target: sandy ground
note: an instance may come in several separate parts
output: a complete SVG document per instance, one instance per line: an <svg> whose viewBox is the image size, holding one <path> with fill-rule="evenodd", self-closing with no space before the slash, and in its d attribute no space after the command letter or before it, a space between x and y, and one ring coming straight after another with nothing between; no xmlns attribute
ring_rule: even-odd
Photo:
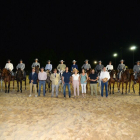
<svg viewBox="0 0 140 140"><path fill-rule="evenodd" d="M27 86L27 91L23 90L23 93L18 93L12 90L8 95L8 93L0 92L0 140L132 140L140 140L140 96L138 96L138 91L134 94L132 93L125 95L115 92L115 94L111 95L107 98L105 97L101 98L99 93L97 97L93 96L92 98L90 95L90 90L87 94L87 98L82 98L81 94L79 99L69 98L64 99L62 93L59 93L59 98L51 98L51 94L47 92L46 97L44 97L41 93L41 97L28 97L29 93L29 86Z"/></svg>

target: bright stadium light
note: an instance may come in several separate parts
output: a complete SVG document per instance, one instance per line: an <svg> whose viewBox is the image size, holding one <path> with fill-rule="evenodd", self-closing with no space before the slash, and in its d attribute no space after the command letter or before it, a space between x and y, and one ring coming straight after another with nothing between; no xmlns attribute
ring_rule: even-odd
<svg viewBox="0 0 140 140"><path fill-rule="evenodd" d="M116 53L113 54L113 55L115 58L115 69L116 67L116 58L118 54Z"/></svg>
<svg viewBox="0 0 140 140"><path fill-rule="evenodd" d="M94 64L97 64L97 61L94 61Z"/></svg>
<svg viewBox="0 0 140 140"><path fill-rule="evenodd" d="M132 46L131 45L130 50L133 51L133 66L134 64L134 51L136 48L136 46Z"/></svg>

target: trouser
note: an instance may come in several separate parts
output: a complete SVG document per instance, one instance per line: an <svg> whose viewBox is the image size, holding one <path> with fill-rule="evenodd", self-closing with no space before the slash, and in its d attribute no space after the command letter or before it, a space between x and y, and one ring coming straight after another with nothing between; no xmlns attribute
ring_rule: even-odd
<svg viewBox="0 0 140 140"><path fill-rule="evenodd" d="M45 87L46 81L42 80L44 81L39 81L39 89L38 96L40 96L41 89L41 85L43 85L43 94L45 97Z"/></svg>
<svg viewBox="0 0 140 140"><path fill-rule="evenodd" d="M86 84L82 84L81 83L82 93L86 93Z"/></svg>
<svg viewBox="0 0 140 140"><path fill-rule="evenodd" d="M69 97L71 97L71 95L70 84L68 83L64 83L63 87L64 97L66 97L66 85L68 87Z"/></svg>
<svg viewBox="0 0 140 140"><path fill-rule="evenodd" d="M137 79L137 74L138 72L134 74L134 79Z"/></svg>
<svg viewBox="0 0 140 140"><path fill-rule="evenodd" d="M90 84L91 90L91 94L93 97L93 90L94 92L97 97L97 84Z"/></svg>
<svg viewBox="0 0 140 140"><path fill-rule="evenodd" d="M32 87L34 87L35 93L36 96L37 94L37 90L36 85L38 84L33 84L31 81L30 86L30 96L32 93Z"/></svg>
<svg viewBox="0 0 140 140"><path fill-rule="evenodd" d="M103 98L103 93L104 87L105 85L106 94L106 98L108 95L108 88L107 90L108 86L108 81L104 83L103 82L102 80L101 82L101 95Z"/></svg>
<svg viewBox="0 0 140 140"><path fill-rule="evenodd" d="M53 85L52 83L52 96L54 96L54 88L56 88L56 96L58 96L58 85Z"/></svg>
<svg viewBox="0 0 140 140"><path fill-rule="evenodd" d="M73 82L74 90L74 96L76 96L76 88L77 90L77 94L79 97L79 81L78 80L74 80Z"/></svg>
<svg viewBox="0 0 140 140"><path fill-rule="evenodd" d="M118 79L121 79L121 74L123 71L124 70L119 70L118 75Z"/></svg>

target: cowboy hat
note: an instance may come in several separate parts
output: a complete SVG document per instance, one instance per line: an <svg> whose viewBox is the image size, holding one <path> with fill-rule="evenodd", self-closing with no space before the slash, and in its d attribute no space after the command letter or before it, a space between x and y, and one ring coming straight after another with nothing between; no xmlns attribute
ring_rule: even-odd
<svg viewBox="0 0 140 140"><path fill-rule="evenodd" d="M12 60L8 59L7 62Z"/></svg>
<svg viewBox="0 0 140 140"><path fill-rule="evenodd" d="M47 62L51 62L49 59Z"/></svg>
<svg viewBox="0 0 140 140"><path fill-rule="evenodd" d="M97 61L102 63L102 61L101 60Z"/></svg>
<svg viewBox="0 0 140 140"><path fill-rule="evenodd" d="M122 60L124 62L123 58L121 61L120 59L120 63Z"/></svg>
<svg viewBox="0 0 140 140"><path fill-rule="evenodd" d="M64 62L66 61L60 60L60 62Z"/></svg>
<svg viewBox="0 0 140 140"><path fill-rule="evenodd" d="M84 62L89 61L87 58Z"/></svg>
<svg viewBox="0 0 140 140"><path fill-rule="evenodd" d="M78 62L75 60L73 60L72 63L74 62Z"/></svg>
<svg viewBox="0 0 140 140"><path fill-rule="evenodd" d="M77 70L77 74L79 72L78 69L74 68L73 71L74 74L75 70Z"/></svg>
<svg viewBox="0 0 140 140"><path fill-rule="evenodd" d="M38 61L38 58L34 59Z"/></svg>

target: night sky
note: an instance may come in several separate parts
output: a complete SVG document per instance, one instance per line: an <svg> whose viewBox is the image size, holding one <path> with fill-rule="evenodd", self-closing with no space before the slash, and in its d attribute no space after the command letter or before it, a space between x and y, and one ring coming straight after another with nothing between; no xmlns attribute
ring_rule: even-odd
<svg viewBox="0 0 140 140"><path fill-rule="evenodd" d="M116 60L117 66L121 58L125 59L125 64L131 69L133 65L133 52L128 49L133 45L138 46L134 53L135 62L140 59L140 35L140 11L139 9L140 5L137 0L129 2L127 0L126 3L115 1L110 2L106 0L103 1L90 3L86 1L85 2L79 1L68 1L62 2L58 1L57 3L53 1L39 1L38 3L34 1L14 1L1 3L2 8L1 11L1 28L0 67L3 68L7 60L7 59L11 59L15 68L18 63L19 59L23 59L26 66L26 70L30 70L31 66L35 58L38 58L41 66L45 66L46 62L48 59L52 60L53 67L56 67L61 59L65 60L66 65L70 67L73 59L77 60L78 67L81 67L85 59L89 59L89 62L92 66L93 69L96 66L93 63L94 60L102 60L104 65L106 66L110 60L115 64L115 58L113 57L113 53L118 53Z"/></svg>

